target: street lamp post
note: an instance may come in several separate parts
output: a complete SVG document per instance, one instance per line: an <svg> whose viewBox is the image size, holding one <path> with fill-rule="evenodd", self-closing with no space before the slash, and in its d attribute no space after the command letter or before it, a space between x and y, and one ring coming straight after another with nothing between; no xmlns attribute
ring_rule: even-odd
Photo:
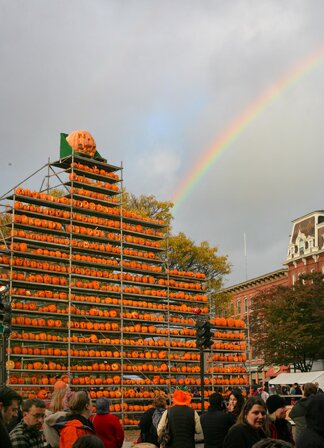
<svg viewBox="0 0 324 448"><path fill-rule="evenodd" d="M9 286L7 285L5 286L0 286L0 334L2 334L1 355L0 359L1 361L1 383L5 385L6 377L6 356L7 340L10 335L11 331L11 306L9 294Z"/></svg>
<svg viewBox="0 0 324 448"><path fill-rule="evenodd" d="M212 335L211 329L211 325L207 316L201 316L201 309L197 309L193 311L197 314L196 325L195 323L196 331L196 345L200 352L200 373L201 395L201 409L204 413L204 382L205 376L204 353L204 349L208 349L212 346L213 342L211 339Z"/></svg>

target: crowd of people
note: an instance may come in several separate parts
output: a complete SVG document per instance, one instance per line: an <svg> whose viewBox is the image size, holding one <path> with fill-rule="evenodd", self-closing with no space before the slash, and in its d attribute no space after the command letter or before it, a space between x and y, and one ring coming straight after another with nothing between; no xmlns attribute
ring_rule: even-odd
<svg viewBox="0 0 324 448"><path fill-rule="evenodd" d="M290 416L296 427L294 436L291 423L287 419L287 408L285 397L275 394L262 395L263 390L258 389L258 393L246 399L240 390L229 390L226 398L220 393L216 392L210 395L208 410L200 415L190 406L192 397L187 391L179 389L174 391L171 406L167 406L167 398L161 395L155 397L152 407L142 415L139 426L140 434L136 448L195 448L197 435L206 448L277 448L282 447L311 448L324 448L324 395L316 384L308 383L301 388L302 395L290 411ZM73 392L61 381L55 385L49 408L41 399L35 398L22 401L20 396L12 389L6 386L0 387L0 448L122 448L124 440L124 432L118 418L109 412L109 401L103 397L96 400L95 414L88 392L84 391Z"/></svg>
<svg viewBox="0 0 324 448"><path fill-rule="evenodd" d="M71 392L64 382L60 382L59 387L55 387L48 410L44 401L37 398L23 400L15 391L6 386L0 387L0 448L121 448L124 440L124 431L117 417L109 413L109 401L103 397L96 400L96 413L92 413L93 407L88 392L84 391ZM18 414L21 408L20 419Z"/></svg>
<svg viewBox="0 0 324 448"><path fill-rule="evenodd" d="M240 390L230 390L226 401L221 393L213 393L209 398L209 407L199 418L197 413L189 406L191 397L186 391L176 390L173 395L173 405L159 414L158 423L153 417L157 411L157 406L145 413L142 418L140 424L141 433L139 441L146 442L146 447L185 448L194 448L196 435L200 435L205 448L292 448L324 448L324 395L316 384L309 383L300 388L301 397L294 405L290 414L296 427L296 433L293 437L292 425L287 418L288 407L285 398L275 393L269 394L265 387L256 387L246 400ZM151 437L153 425L156 437ZM141 443L135 446L145 448ZM165 440L165 432L169 434ZM162 409L167 406L164 402Z"/></svg>

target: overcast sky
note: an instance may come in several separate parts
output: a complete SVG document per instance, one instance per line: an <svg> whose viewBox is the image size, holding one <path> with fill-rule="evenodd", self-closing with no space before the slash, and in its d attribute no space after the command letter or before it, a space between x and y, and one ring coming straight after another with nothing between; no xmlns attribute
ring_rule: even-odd
<svg viewBox="0 0 324 448"><path fill-rule="evenodd" d="M81 129L89 130L96 140L99 153L114 165L123 162L125 187L136 194L153 194L162 200L171 200L181 181L221 133L251 102L289 70L324 44L324 1L320 0L93 0L0 0L0 121L1 143L0 196L44 164L59 158L59 133ZM324 59L316 67L280 95L278 99L265 109L210 168L188 197L175 211L174 232L183 231L198 243L204 240L219 247L219 253L228 256L233 268L226 286L245 280L243 234L247 235L248 278L252 278L280 268L285 260L292 220L313 210L324 209L323 187L324 101Z"/></svg>

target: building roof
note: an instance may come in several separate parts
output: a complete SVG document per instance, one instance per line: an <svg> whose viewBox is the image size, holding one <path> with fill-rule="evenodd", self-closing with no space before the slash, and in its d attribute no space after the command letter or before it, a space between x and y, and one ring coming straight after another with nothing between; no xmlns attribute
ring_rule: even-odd
<svg viewBox="0 0 324 448"><path fill-rule="evenodd" d="M308 213L291 221L293 223L297 222L303 219L307 218L316 214L324 214L324 210L314 210L316 211L310 212Z"/></svg>
<svg viewBox="0 0 324 448"><path fill-rule="evenodd" d="M220 292L234 292L239 290L243 290L252 287L250 286L254 286L262 284L274 279L278 278L285 277L288 275L288 269L286 268L282 268L277 270L249 280L233 285L227 288L223 288Z"/></svg>

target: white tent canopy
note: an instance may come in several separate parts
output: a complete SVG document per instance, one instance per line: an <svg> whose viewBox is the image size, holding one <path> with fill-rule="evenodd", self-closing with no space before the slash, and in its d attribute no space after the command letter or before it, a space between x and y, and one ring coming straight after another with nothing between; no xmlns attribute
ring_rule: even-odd
<svg viewBox="0 0 324 448"><path fill-rule="evenodd" d="M315 371L311 372L289 373L280 373L277 377L270 380L268 384L283 384L281 385L299 383L297 384L313 383L318 382L320 387L323 389L324 387L324 371Z"/></svg>

